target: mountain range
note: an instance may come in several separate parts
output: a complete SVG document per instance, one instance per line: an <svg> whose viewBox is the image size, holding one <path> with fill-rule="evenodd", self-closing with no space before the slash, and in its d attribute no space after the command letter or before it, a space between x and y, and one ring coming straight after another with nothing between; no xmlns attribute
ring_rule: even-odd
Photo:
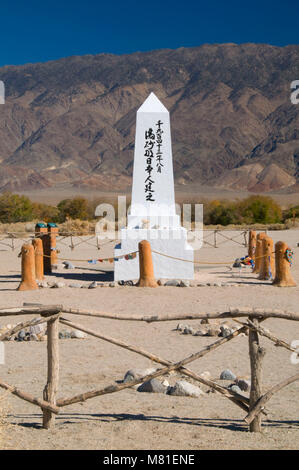
<svg viewBox="0 0 299 470"><path fill-rule="evenodd" d="M90 188L102 190L122 190L131 186L133 165L136 111L152 90L169 110L171 118L175 180L180 187L201 187L205 185L232 190L259 192L280 191L299 192L299 106L291 103L291 82L299 78L299 45L280 47L262 44L208 44L193 48L166 49L122 55L106 54L75 56L54 61L16 66L0 67L0 78L6 87L6 101L0 108L0 191L16 191L49 188Z"/></svg>

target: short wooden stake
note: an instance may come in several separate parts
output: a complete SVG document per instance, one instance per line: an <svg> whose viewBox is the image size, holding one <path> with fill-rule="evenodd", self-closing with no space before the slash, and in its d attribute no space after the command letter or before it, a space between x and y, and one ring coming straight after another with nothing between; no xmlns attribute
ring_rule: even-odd
<svg viewBox="0 0 299 470"><path fill-rule="evenodd" d="M147 240L142 240L144 241L139 242L138 249L139 247L139 259L140 277L137 286L142 287L159 287L155 279L154 274L152 257L151 246Z"/></svg>
<svg viewBox="0 0 299 470"><path fill-rule="evenodd" d="M255 260L255 266L253 270L253 273L259 273L261 265L262 255L262 239L266 237L266 233L264 232L262 232L257 235L256 243Z"/></svg>
<svg viewBox="0 0 299 470"><path fill-rule="evenodd" d="M273 280L275 276L275 259L273 251L274 250L273 241L270 237L266 236L266 237L262 239L262 253L261 264L259 274L259 278L257 279L264 280L268 280L272 279Z"/></svg>
<svg viewBox="0 0 299 470"><path fill-rule="evenodd" d="M51 274L52 272L52 265L57 264L58 258L57 260L56 237L58 234L58 227L56 227L48 226L48 233L44 235L43 235L42 239L43 243L44 259L44 270L45 274Z"/></svg>
<svg viewBox="0 0 299 470"><path fill-rule="evenodd" d="M23 244L21 251L21 273L22 279L20 284L17 289L18 291L33 290L38 289L38 286L36 282L35 269L35 262L34 249L32 245L28 244Z"/></svg>
<svg viewBox="0 0 299 470"><path fill-rule="evenodd" d="M278 241L275 245L275 255L276 275L272 285L279 287L295 287L296 283L293 278L290 271L290 263L287 258L286 253L289 247L286 243L282 241Z"/></svg>
<svg viewBox="0 0 299 470"><path fill-rule="evenodd" d="M48 365L48 374L47 383L44 390L43 395L44 400L56 406L56 398L58 389L59 379L59 320L60 319L56 318L48 322L47 335L47 343ZM48 429L55 426L55 415L50 411L46 409L43 409L43 428Z"/></svg>
<svg viewBox="0 0 299 470"><path fill-rule="evenodd" d="M43 246L42 239L40 238L36 238L32 240L33 248L34 246L35 260L35 272L36 280L41 281L45 280L44 279L44 265Z"/></svg>
<svg viewBox="0 0 299 470"><path fill-rule="evenodd" d="M251 378L250 401L250 411L255 407L256 403L262 395L261 389L262 377L262 360L265 354L265 350L259 346L259 339L258 332L251 329L249 331L249 350L251 369ZM261 414L259 413L250 424L250 432L261 432ZM258 326L258 319L249 318L254 325Z"/></svg>
<svg viewBox="0 0 299 470"><path fill-rule="evenodd" d="M249 243L248 254L251 259L255 260L256 242L256 231L251 230L250 232L249 230ZM246 241L246 236L245 239ZM246 232L245 233L246 235Z"/></svg>

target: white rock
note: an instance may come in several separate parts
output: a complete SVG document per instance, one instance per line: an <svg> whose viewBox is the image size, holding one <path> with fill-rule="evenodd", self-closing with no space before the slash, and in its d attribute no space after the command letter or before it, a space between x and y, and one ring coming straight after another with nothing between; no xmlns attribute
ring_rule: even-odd
<svg viewBox="0 0 299 470"><path fill-rule="evenodd" d="M71 333L71 338L73 338L82 339L87 337L87 334L79 330L72 330Z"/></svg>
<svg viewBox="0 0 299 470"><path fill-rule="evenodd" d="M177 381L174 387L170 387L167 393L170 395L177 396L187 396L199 398L200 396L204 395L204 392L198 387L184 380L180 380L182 381Z"/></svg>

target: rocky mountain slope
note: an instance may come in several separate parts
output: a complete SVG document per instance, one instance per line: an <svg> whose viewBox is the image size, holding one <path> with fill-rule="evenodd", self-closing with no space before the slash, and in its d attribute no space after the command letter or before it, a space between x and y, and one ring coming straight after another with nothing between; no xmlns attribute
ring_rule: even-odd
<svg viewBox="0 0 299 470"><path fill-rule="evenodd" d="M258 44L226 44L156 51L119 56L108 54L77 56L50 62L0 68L0 78L6 85L6 103L0 107L0 191L54 187L97 188L101 190L124 189L130 185L132 176L136 110L152 90L171 112L175 180L179 185L212 185L222 188L259 192L298 189L299 173L299 106L290 103L291 82L299 78L299 46L295 45L282 48Z"/></svg>

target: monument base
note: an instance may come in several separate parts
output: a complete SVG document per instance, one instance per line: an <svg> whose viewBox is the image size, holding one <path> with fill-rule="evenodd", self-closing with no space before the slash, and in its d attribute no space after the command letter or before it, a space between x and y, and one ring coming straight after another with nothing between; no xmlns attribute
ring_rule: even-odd
<svg viewBox="0 0 299 470"><path fill-rule="evenodd" d="M150 242L152 251L156 251L168 256L162 256L156 253L152 252L155 279L194 279L194 253L193 248L187 243L187 233L186 229L182 227L175 228L161 229L141 229L127 228L121 230L121 243L115 246L114 254L114 258L138 251L138 243L143 240L147 240ZM116 281L123 280L135 280L139 278L139 255L138 252L136 258L128 260L121 258L115 261L114 278ZM186 261L171 258L179 258Z"/></svg>

